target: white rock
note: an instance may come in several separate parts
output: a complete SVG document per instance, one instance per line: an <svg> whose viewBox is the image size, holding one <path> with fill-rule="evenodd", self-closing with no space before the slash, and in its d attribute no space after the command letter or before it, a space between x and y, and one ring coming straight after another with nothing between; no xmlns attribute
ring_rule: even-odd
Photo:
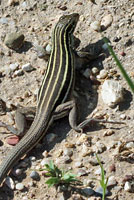
<svg viewBox="0 0 134 200"><path fill-rule="evenodd" d="M130 192L132 188L131 183L127 181L124 186L124 190L128 192Z"/></svg>
<svg viewBox="0 0 134 200"><path fill-rule="evenodd" d="M8 176L5 181L5 183L10 189L14 190L15 186L14 182L11 177Z"/></svg>
<svg viewBox="0 0 134 200"><path fill-rule="evenodd" d="M99 21L95 21L91 23L90 26L94 31L100 31L101 28L100 23Z"/></svg>
<svg viewBox="0 0 134 200"><path fill-rule="evenodd" d="M24 71L29 72L33 70L34 69L30 63L28 63L24 65L23 64L22 68Z"/></svg>
<svg viewBox="0 0 134 200"><path fill-rule="evenodd" d="M18 68L19 64L17 63L13 63L15 64L10 64L9 66L12 72L13 71L14 71Z"/></svg>
<svg viewBox="0 0 134 200"><path fill-rule="evenodd" d="M46 49L47 52L50 53L52 48L50 44L47 44Z"/></svg>
<svg viewBox="0 0 134 200"><path fill-rule="evenodd" d="M92 71L93 74L97 74L99 72L98 68L94 67L93 67L91 71Z"/></svg>
<svg viewBox="0 0 134 200"><path fill-rule="evenodd" d="M95 175L100 175L101 173L101 168L99 167L95 172L94 171Z"/></svg>
<svg viewBox="0 0 134 200"><path fill-rule="evenodd" d="M113 18L111 14L104 16L101 22L102 29L106 29L107 28L112 24Z"/></svg>
<svg viewBox="0 0 134 200"><path fill-rule="evenodd" d="M21 183L17 183L16 185L16 189L21 191L22 190L24 189L24 185Z"/></svg>
<svg viewBox="0 0 134 200"><path fill-rule="evenodd" d="M123 100L123 89L119 82L114 80L105 80L102 86L101 95L104 102L105 103L109 106L111 107L115 106L115 105Z"/></svg>
<svg viewBox="0 0 134 200"><path fill-rule="evenodd" d="M126 144L126 147L129 148L134 148L134 142L130 142Z"/></svg>
<svg viewBox="0 0 134 200"><path fill-rule="evenodd" d="M114 176L110 176L108 179L107 187L108 186L113 186L117 184L117 181L116 181Z"/></svg>
<svg viewBox="0 0 134 200"><path fill-rule="evenodd" d="M40 165L44 167L46 165L44 164L49 164L49 159L43 159L40 164L42 164Z"/></svg>
<svg viewBox="0 0 134 200"><path fill-rule="evenodd" d="M106 78L108 74L106 70L104 69L102 69L99 74L100 78L101 79L105 79Z"/></svg>

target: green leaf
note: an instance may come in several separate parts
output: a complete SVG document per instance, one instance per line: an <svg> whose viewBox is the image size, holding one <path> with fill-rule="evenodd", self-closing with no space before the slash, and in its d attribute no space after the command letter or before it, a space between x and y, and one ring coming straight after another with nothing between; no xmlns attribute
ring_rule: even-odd
<svg viewBox="0 0 134 200"><path fill-rule="evenodd" d="M59 178L57 177L53 177L49 179L44 183L48 184L48 187L50 187L56 184L59 184Z"/></svg>

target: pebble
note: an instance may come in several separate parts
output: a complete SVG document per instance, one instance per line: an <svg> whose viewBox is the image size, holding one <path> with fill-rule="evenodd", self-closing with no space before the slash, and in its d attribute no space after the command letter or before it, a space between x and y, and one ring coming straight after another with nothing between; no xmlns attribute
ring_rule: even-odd
<svg viewBox="0 0 134 200"><path fill-rule="evenodd" d="M114 176L110 176L108 179L107 187L108 186L115 186L117 183L117 181L116 181Z"/></svg>
<svg viewBox="0 0 134 200"><path fill-rule="evenodd" d="M46 54L44 47L37 45L36 44L35 49L37 53L37 55L39 58L43 58L47 55Z"/></svg>
<svg viewBox="0 0 134 200"><path fill-rule="evenodd" d="M130 192L132 190L132 186L130 182L127 181L124 186L124 190L128 192Z"/></svg>
<svg viewBox="0 0 134 200"><path fill-rule="evenodd" d="M103 135L104 136L110 136L114 134L116 132L114 130L110 129L108 130L106 130Z"/></svg>
<svg viewBox="0 0 134 200"><path fill-rule="evenodd" d="M19 167L24 168L28 167L29 164L28 161L22 161L19 163Z"/></svg>
<svg viewBox="0 0 134 200"><path fill-rule="evenodd" d="M105 80L102 86L101 95L104 102L106 104L110 107L114 107L116 104L120 103L123 99L123 89L119 82L114 80Z"/></svg>
<svg viewBox="0 0 134 200"><path fill-rule="evenodd" d="M42 160L40 164L42 164L40 165L44 167L46 164L49 164L50 160L47 158L46 158Z"/></svg>
<svg viewBox="0 0 134 200"><path fill-rule="evenodd" d="M49 44L47 44L46 49L46 50L50 55L52 48L53 47Z"/></svg>
<svg viewBox="0 0 134 200"><path fill-rule="evenodd" d="M73 154L73 153L72 149L66 148L65 148L63 152L64 156L69 156L70 158Z"/></svg>
<svg viewBox="0 0 134 200"><path fill-rule="evenodd" d="M78 168L82 167L83 165L84 164L80 161L76 161L74 164L75 167Z"/></svg>
<svg viewBox="0 0 134 200"><path fill-rule="evenodd" d="M112 24L113 18L111 14L104 16L101 22L101 30L105 30Z"/></svg>
<svg viewBox="0 0 134 200"><path fill-rule="evenodd" d="M105 51L108 49L108 45L105 43L102 45L102 49Z"/></svg>
<svg viewBox="0 0 134 200"><path fill-rule="evenodd" d="M116 171L116 167L115 164L113 164L109 166L109 171L111 172L115 172Z"/></svg>
<svg viewBox="0 0 134 200"><path fill-rule="evenodd" d="M14 190L15 186L14 182L11 177L7 176L9 177L6 177L5 183L10 189Z"/></svg>
<svg viewBox="0 0 134 200"><path fill-rule="evenodd" d="M126 147L129 148L134 148L134 142L130 142L126 144Z"/></svg>
<svg viewBox="0 0 134 200"><path fill-rule="evenodd" d="M101 30L101 26L99 21L95 21L91 23L90 26L93 30L99 32Z"/></svg>
<svg viewBox="0 0 134 200"><path fill-rule="evenodd" d="M15 175L18 176L22 174L23 170L21 169L17 169L15 170L14 171Z"/></svg>
<svg viewBox="0 0 134 200"><path fill-rule="evenodd" d="M85 78L89 79L91 74L91 70L87 68L84 72L83 75Z"/></svg>
<svg viewBox="0 0 134 200"><path fill-rule="evenodd" d="M101 153L105 151L106 150L106 146L102 143L98 142L97 141L94 147L93 146L93 151L97 153Z"/></svg>
<svg viewBox="0 0 134 200"><path fill-rule="evenodd" d="M91 149L89 147L84 144L82 146L81 153L83 157L84 157L92 153Z"/></svg>
<svg viewBox="0 0 134 200"><path fill-rule="evenodd" d="M30 156L29 159L31 161L36 161L36 157L34 156Z"/></svg>
<svg viewBox="0 0 134 200"><path fill-rule="evenodd" d="M30 63L26 63L28 64L22 65L22 70L27 71L25 72L30 72L34 70L34 69Z"/></svg>
<svg viewBox="0 0 134 200"><path fill-rule="evenodd" d="M62 158L62 162L66 164L70 163L71 161L72 163L72 159L68 156L63 156Z"/></svg>
<svg viewBox="0 0 134 200"><path fill-rule="evenodd" d="M13 145L13 146L17 144L19 141L19 137L16 135L15 135L8 137L6 140L6 141L9 145Z"/></svg>
<svg viewBox="0 0 134 200"><path fill-rule="evenodd" d="M87 174L87 170L86 172L85 168L82 168L78 170L77 173L78 176L82 176Z"/></svg>
<svg viewBox="0 0 134 200"><path fill-rule="evenodd" d="M103 195L103 191L102 186L101 188L100 186L96 188L95 192L101 195L102 196ZM106 195L110 194L109 193L109 192L106 188Z"/></svg>
<svg viewBox="0 0 134 200"><path fill-rule="evenodd" d="M120 119L124 119L122 120L126 119L126 115L125 114L121 114L120 117Z"/></svg>
<svg viewBox="0 0 134 200"><path fill-rule="evenodd" d="M93 66L92 70L91 70L94 75L95 75L99 72L98 68L94 67Z"/></svg>
<svg viewBox="0 0 134 200"><path fill-rule="evenodd" d="M46 138L48 143L54 142L54 141L57 137L57 135L53 133L48 133L50 134L47 134Z"/></svg>
<svg viewBox="0 0 134 200"><path fill-rule="evenodd" d="M100 175L101 173L101 168L99 167L95 172L94 171L95 175Z"/></svg>
<svg viewBox="0 0 134 200"><path fill-rule="evenodd" d="M17 63L13 63L15 64L10 64L9 66L12 72L13 71L14 71L18 69L19 64Z"/></svg>
<svg viewBox="0 0 134 200"><path fill-rule="evenodd" d="M3 24L8 24L8 19L4 17L2 18L0 18L0 23Z"/></svg>
<svg viewBox="0 0 134 200"><path fill-rule="evenodd" d="M14 73L14 75L18 76L22 76L24 73L22 69L18 69L20 70L16 70Z"/></svg>
<svg viewBox="0 0 134 200"><path fill-rule="evenodd" d="M24 40L24 35L21 33L17 32L13 32L8 34L7 34L5 38L4 42L7 47L12 49L15 50L19 49L22 45Z"/></svg>
<svg viewBox="0 0 134 200"><path fill-rule="evenodd" d="M37 181L40 180L40 176L39 175L36 171L32 171L30 174L30 176L32 179Z"/></svg>
<svg viewBox="0 0 134 200"><path fill-rule="evenodd" d="M105 79L106 78L108 74L106 70L104 69L102 69L99 74L99 78L101 79Z"/></svg>
<svg viewBox="0 0 134 200"><path fill-rule="evenodd" d="M15 187L16 187L17 190L22 191L24 188L24 184L22 183L17 183Z"/></svg>
<svg viewBox="0 0 134 200"><path fill-rule="evenodd" d="M95 193L93 189L89 187L85 188L81 191L87 196L90 196L94 194Z"/></svg>

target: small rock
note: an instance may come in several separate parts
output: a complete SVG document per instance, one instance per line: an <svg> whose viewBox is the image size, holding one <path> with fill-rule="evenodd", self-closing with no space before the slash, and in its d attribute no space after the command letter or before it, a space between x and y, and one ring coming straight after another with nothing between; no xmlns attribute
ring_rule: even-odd
<svg viewBox="0 0 134 200"><path fill-rule="evenodd" d="M94 194L95 193L93 189L89 187L85 188L81 191L87 196L90 196Z"/></svg>
<svg viewBox="0 0 134 200"><path fill-rule="evenodd" d="M101 168L99 167L95 172L94 171L95 175L100 175L101 173Z"/></svg>
<svg viewBox="0 0 134 200"><path fill-rule="evenodd" d="M46 52L43 46L42 46L35 44L34 45L36 53L37 51L37 56L40 58L45 58L46 56ZM47 57L48 59L48 56Z"/></svg>
<svg viewBox="0 0 134 200"><path fill-rule="evenodd" d="M48 165L50 161L49 159L43 159L40 164L42 164L40 165L44 167L47 163Z"/></svg>
<svg viewBox="0 0 134 200"><path fill-rule="evenodd" d="M101 22L101 29L104 30L105 30L112 24L113 18L111 14L104 16Z"/></svg>
<svg viewBox="0 0 134 200"><path fill-rule="evenodd" d="M98 142L97 141L94 147L93 146L93 151L97 153L101 153L105 151L106 150L106 146L102 143Z"/></svg>
<svg viewBox="0 0 134 200"><path fill-rule="evenodd" d="M72 160L69 156L63 156L62 158L62 162L67 164L73 161Z"/></svg>
<svg viewBox="0 0 134 200"><path fill-rule="evenodd" d="M103 195L103 191L102 187L97 187L95 191L97 193L102 196ZM106 195L110 194L109 193L109 192L106 188Z"/></svg>
<svg viewBox="0 0 134 200"><path fill-rule="evenodd" d="M126 115L125 114L121 114L120 117L120 119L124 119L122 120L126 119Z"/></svg>
<svg viewBox="0 0 134 200"><path fill-rule="evenodd" d="M106 130L103 135L104 136L110 136L114 134L116 132L114 130L110 129L108 130Z"/></svg>
<svg viewBox="0 0 134 200"><path fill-rule="evenodd" d="M84 157L92 153L91 149L87 146L84 144L82 146L81 152L83 157Z"/></svg>
<svg viewBox="0 0 134 200"><path fill-rule="evenodd" d="M108 186L115 186L117 183L117 181L116 181L114 176L110 176L108 179L107 187Z"/></svg>
<svg viewBox="0 0 134 200"><path fill-rule="evenodd" d="M30 72L34 70L34 69L30 63L28 63L22 66L22 70L27 71L25 72Z"/></svg>
<svg viewBox="0 0 134 200"><path fill-rule="evenodd" d="M87 171L84 169L82 168L77 171L78 176L82 176L87 174Z"/></svg>
<svg viewBox="0 0 134 200"><path fill-rule="evenodd" d="M120 55L124 57L126 54L123 50L121 53L120 51Z"/></svg>
<svg viewBox="0 0 134 200"><path fill-rule="evenodd" d="M102 69L99 74L100 79L105 79L106 78L108 74L106 70L104 69Z"/></svg>
<svg viewBox="0 0 134 200"><path fill-rule="evenodd" d="M23 44L24 39L24 35L21 33L14 32L7 34L5 38L4 42L7 47L12 49L15 50L19 49Z"/></svg>
<svg viewBox="0 0 134 200"><path fill-rule="evenodd" d="M0 18L0 23L3 24L8 24L8 18L2 17L4 18Z"/></svg>
<svg viewBox="0 0 134 200"><path fill-rule="evenodd" d="M132 186L130 182L127 181L124 186L124 190L128 192L130 192L132 190Z"/></svg>
<svg viewBox="0 0 134 200"><path fill-rule="evenodd" d="M16 71L14 70L18 69L19 64L17 63L13 63L15 64L10 64L9 66L11 70L12 71Z"/></svg>
<svg viewBox="0 0 134 200"><path fill-rule="evenodd" d="M54 141L57 137L57 135L53 133L49 133L46 137L48 143L54 142Z"/></svg>
<svg viewBox="0 0 134 200"><path fill-rule="evenodd" d="M15 171L14 169L14 174L17 176L21 175L23 171L22 169L16 169Z"/></svg>
<svg viewBox="0 0 134 200"><path fill-rule="evenodd" d="M29 164L28 161L21 161L19 164L20 169L21 168L25 168L28 167Z"/></svg>
<svg viewBox="0 0 134 200"><path fill-rule="evenodd" d="M52 48L50 44L49 44L47 44L46 49L46 50L50 55Z"/></svg>
<svg viewBox="0 0 134 200"><path fill-rule="evenodd" d="M134 148L134 142L130 142L126 144L126 147L129 148Z"/></svg>
<svg viewBox="0 0 134 200"><path fill-rule="evenodd" d="M91 74L90 68L89 70L88 68L84 71L83 76L88 79L89 79Z"/></svg>
<svg viewBox="0 0 134 200"><path fill-rule="evenodd" d="M6 140L9 145L13 145L13 146L17 144L19 141L19 137L15 135L13 136L11 136L6 139L8 140Z"/></svg>
<svg viewBox="0 0 134 200"><path fill-rule="evenodd" d="M17 183L16 185L16 189L22 191L24 189L24 185L21 183Z"/></svg>
<svg viewBox="0 0 134 200"><path fill-rule="evenodd" d="M74 166L77 168L83 167L81 166L83 165L81 161L78 161L74 163Z"/></svg>
<svg viewBox="0 0 134 200"><path fill-rule="evenodd" d="M30 156L29 159L31 161L36 161L36 157L34 156Z"/></svg>
<svg viewBox="0 0 134 200"><path fill-rule="evenodd" d="M91 23L90 26L93 30L99 32L101 29L100 22L99 21L95 21Z"/></svg>
<svg viewBox="0 0 134 200"><path fill-rule="evenodd" d="M40 176L39 175L36 171L32 171L30 174L30 176L32 179L37 181L40 180Z"/></svg>
<svg viewBox="0 0 134 200"><path fill-rule="evenodd" d="M14 73L15 76L22 76L24 73L22 69L18 70L17 69Z"/></svg>
<svg viewBox="0 0 134 200"><path fill-rule="evenodd" d="M116 167L115 164L111 164L113 165L110 165L109 170L111 172L115 172L116 171Z"/></svg>
<svg viewBox="0 0 134 200"><path fill-rule="evenodd" d="M70 158L73 154L73 153L72 149L66 148L65 148L63 152L64 156L69 156Z"/></svg>
<svg viewBox="0 0 134 200"><path fill-rule="evenodd" d="M7 176L9 177L6 177L5 183L10 189L14 190L15 186L15 185L11 177Z"/></svg>
<svg viewBox="0 0 134 200"><path fill-rule="evenodd" d="M94 75L98 73L99 72L98 68L94 67L92 68L92 72Z"/></svg>
<svg viewBox="0 0 134 200"><path fill-rule="evenodd" d="M108 50L108 46L105 42L102 46L102 48L104 51Z"/></svg>
<svg viewBox="0 0 134 200"><path fill-rule="evenodd" d="M115 105L123 100L123 89L121 85L120 85L118 81L112 80L105 80L102 86L102 88L101 95L104 102L105 103L110 107L114 107Z"/></svg>
<svg viewBox="0 0 134 200"><path fill-rule="evenodd" d="M87 141L88 141L88 137L87 134L83 134L85 133L81 134L81 135L78 139L77 144L82 144Z"/></svg>

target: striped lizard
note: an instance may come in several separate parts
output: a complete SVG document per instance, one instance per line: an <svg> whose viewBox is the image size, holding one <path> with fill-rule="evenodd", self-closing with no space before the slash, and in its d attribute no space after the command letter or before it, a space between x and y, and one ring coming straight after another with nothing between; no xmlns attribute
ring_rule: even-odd
<svg viewBox="0 0 134 200"><path fill-rule="evenodd" d="M75 57L76 55L71 45L72 41L72 35L73 33L79 18L79 14L74 13L69 15L63 15L59 20L54 29L52 37L52 49L45 76L44 76L38 95L38 100L35 117L33 122L31 126L28 131L20 141L8 154L4 160L0 165L0 185L6 176L10 171L17 161L19 160L32 149L36 146L39 141L43 138L53 121L62 117L69 114L69 122L73 130L80 131L90 120L86 120L78 126L76 124L76 105L75 101L72 97L72 93L74 88L75 78Z"/></svg>

